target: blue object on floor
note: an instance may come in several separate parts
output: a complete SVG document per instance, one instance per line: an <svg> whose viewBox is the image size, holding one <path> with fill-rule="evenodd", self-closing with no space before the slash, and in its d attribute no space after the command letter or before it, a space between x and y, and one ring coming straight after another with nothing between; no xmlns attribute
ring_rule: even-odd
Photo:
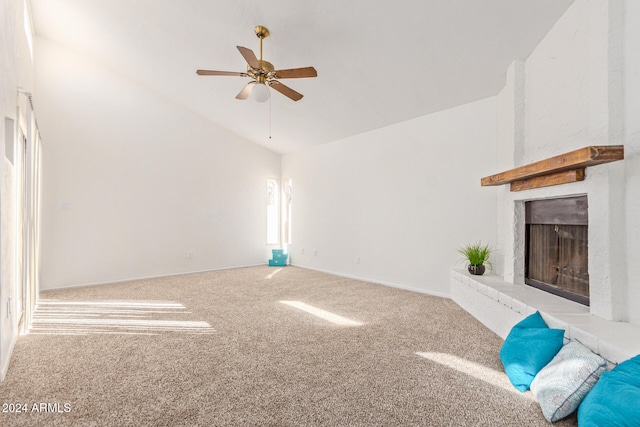
<svg viewBox="0 0 640 427"><path fill-rule="evenodd" d="M549 328L538 311L514 325L506 338L500 351L500 358L504 366L507 376L516 389L523 392L529 389L530 385L537 373L549 363L563 347L565 330Z"/></svg>
<svg viewBox="0 0 640 427"><path fill-rule="evenodd" d="M269 266L285 266L287 265L288 255L289 254L285 253L284 249L272 249L272 258L269 262Z"/></svg>

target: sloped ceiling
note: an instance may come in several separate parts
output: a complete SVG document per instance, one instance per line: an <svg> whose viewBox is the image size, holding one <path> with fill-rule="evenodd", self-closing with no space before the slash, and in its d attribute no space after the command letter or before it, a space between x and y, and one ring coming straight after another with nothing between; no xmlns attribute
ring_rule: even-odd
<svg viewBox="0 0 640 427"><path fill-rule="evenodd" d="M357 134L497 94L504 85L506 70L513 59L525 59L569 6L573 0L407 0L400 1L334 0L313 1L287 0L258 1L250 0L30 0L36 34L65 46L155 91L164 97L252 141L278 153L292 152ZM286 80L287 84L306 96L296 103L273 91L271 105L236 100L235 96L247 82L249 78L196 76L197 68L244 72L247 66L235 46L247 46L259 55L259 41L252 29L257 25L266 25L272 35L264 41L264 58L280 69L313 65L318 71L318 78Z"/></svg>

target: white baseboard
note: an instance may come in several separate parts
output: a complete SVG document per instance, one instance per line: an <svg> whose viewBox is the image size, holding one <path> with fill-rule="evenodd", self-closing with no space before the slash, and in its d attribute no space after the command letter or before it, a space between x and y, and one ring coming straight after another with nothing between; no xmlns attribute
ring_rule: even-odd
<svg viewBox="0 0 640 427"><path fill-rule="evenodd" d="M17 337L16 333L12 338L6 353L6 357L2 360L2 364L0 367L0 382L3 382L7 374L11 359L12 355L16 343Z"/></svg>
<svg viewBox="0 0 640 427"><path fill-rule="evenodd" d="M391 282L383 281L374 278L370 278L352 275L326 270L300 265L292 264L288 264L292 266L311 270L325 273L341 277L367 282L378 284L386 286L410 291L434 296L446 298L451 299L450 295L438 292L429 291L424 289L416 288L395 283Z"/></svg>
<svg viewBox="0 0 640 427"><path fill-rule="evenodd" d="M181 272L148 276L135 277L104 282L95 282L76 285L64 286L41 289L41 293L45 293L45 292L79 288L105 285L122 283L136 281L167 277L173 277L177 276L202 273L235 269L252 267L266 265L263 263L258 264L243 265L210 269Z"/></svg>

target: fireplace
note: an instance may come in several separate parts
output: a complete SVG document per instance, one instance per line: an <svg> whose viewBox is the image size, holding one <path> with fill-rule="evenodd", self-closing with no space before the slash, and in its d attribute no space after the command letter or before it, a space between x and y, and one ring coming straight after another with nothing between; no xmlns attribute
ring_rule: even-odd
<svg viewBox="0 0 640 427"><path fill-rule="evenodd" d="M588 240L588 211L587 196L537 200L525 202L525 280L526 284L589 306Z"/></svg>

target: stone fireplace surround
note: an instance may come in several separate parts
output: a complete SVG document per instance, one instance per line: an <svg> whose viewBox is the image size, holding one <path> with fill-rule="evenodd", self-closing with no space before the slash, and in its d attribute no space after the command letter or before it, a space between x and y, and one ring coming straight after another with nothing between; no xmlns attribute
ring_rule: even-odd
<svg viewBox="0 0 640 427"><path fill-rule="evenodd" d="M494 270L483 276L473 276L464 270L454 269L450 271L451 296L453 300L504 339L513 325L535 311L540 311L549 327L565 329L565 340L577 340L612 363L619 363L640 353L640 327L626 322L626 266L624 225L624 161L590 168L585 181L519 192L510 192L508 186L498 191L498 233L501 239L494 254ZM530 200L568 197L587 194L589 206L589 262L591 307L585 306L524 284L525 202Z"/></svg>

